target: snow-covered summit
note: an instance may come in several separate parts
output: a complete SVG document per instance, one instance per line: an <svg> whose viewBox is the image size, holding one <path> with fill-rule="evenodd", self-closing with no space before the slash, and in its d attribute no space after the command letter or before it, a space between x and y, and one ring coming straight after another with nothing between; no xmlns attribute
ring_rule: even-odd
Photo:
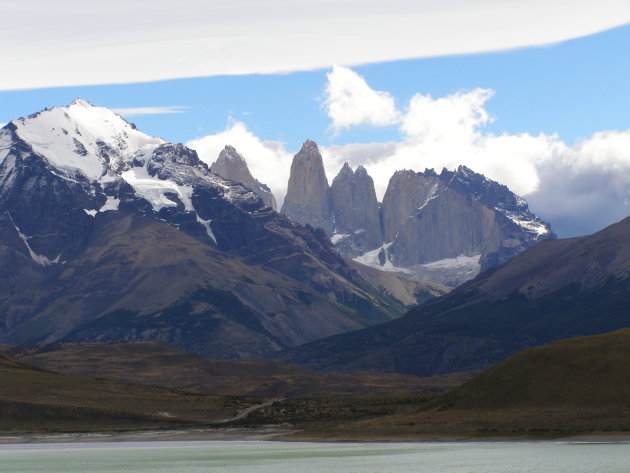
<svg viewBox="0 0 630 473"><path fill-rule="evenodd" d="M121 172L138 154L149 155L158 146L165 142L160 138L152 137L138 130L124 119L107 108L94 106L85 100L76 98L70 105L52 108L11 122L18 137L30 144L34 152L42 156L56 168L73 172L80 171L90 180L97 180L109 172Z"/></svg>
<svg viewBox="0 0 630 473"><path fill-rule="evenodd" d="M167 143L163 139L147 135L110 110L95 106L84 100L78 99L69 105L45 110L27 117L14 120L0 131L0 214L7 212L18 235L40 261L59 262L82 245L76 235L85 235L98 213L113 211L138 214L168 223L211 245L219 244L212 223L217 214L268 212L261 199L249 189L212 173L195 151L181 144Z"/></svg>

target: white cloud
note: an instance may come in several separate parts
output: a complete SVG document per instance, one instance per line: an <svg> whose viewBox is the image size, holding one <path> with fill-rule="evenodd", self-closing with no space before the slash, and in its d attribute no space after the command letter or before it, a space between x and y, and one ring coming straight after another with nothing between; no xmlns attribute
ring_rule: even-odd
<svg viewBox="0 0 630 473"><path fill-rule="evenodd" d="M366 124L377 126L384 126L396 123L400 119L392 95L386 92L373 90L360 75L348 68L339 66L334 66L331 72L327 74L328 79L324 104L328 115L332 121L331 127L336 131L357 125Z"/></svg>
<svg viewBox="0 0 630 473"><path fill-rule="evenodd" d="M152 107L141 107L119 108L112 108L111 110L119 115L126 117L131 117L143 115L173 114L185 113L191 107L183 106L154 106Z"/></svg>
<svg viewBox="0 0 630 473"><path fill-rule="evenodd" d="M123 83L215 75L283 72L329 67L335 64L351 65L401 59L481 52L548 44L594 33L630 22L630 6L626 0L530 0L478 0L474 2L461 0L303 0L233 1L182 0L175 3L169 0L115 0L87 3L82 0L32 0L25 2L3 2L0 42L6 45L0 65L0 90L94 84Z"/></svg>
<svg viewBox="0 0 630 473"><path fill-rule="evenodd" d="M7 123L0 123L0 128L4 127L6 124Z"/></svg>
<svg viewBox="0 0 630 473"><path fill-rule="evenodd" d="M630 130L600 132L572 147L567 145L556 135L531 135L526 133L496 135L484 131L484 126L492 120L484 107L493 94L492 90L476 89L434 99L428 95L416 94L410 101L405 113L401 113L400 126L403 138L400 142L357 144L331 147L323 150L325 165L330 180L334 177L345 160L356 166L363 164L374 179L378 199L383 197L390 177L396 170L409 169L418 171L433 167L439 173L443 167L453 169L462 164L507 186L516 193L528 199L533 210L551 222L562 236L590 233L627 215L630 211ZM354 80L363 89L367 84ZM365 117L364 122L369 123L369 118Z"/></svg>
<svg viewBox="0 0 630 473"><path fill-rule="evenodd" d="M630 130L600 132L573 147L565 147L551 159L541 162L537 168L540 178L540 185L536 191L527 196L532 208L545 216L567 235L575 235L591 233L630 214Z"/></svg>
<svg viewBox="0 0 630 473"><path fill-rule="evenodd" d="M443 167L453 169L462 164L501 183L528 200L533 211L550 222L561 237L591 233L626 216L630 211L630 130L600 132L573 146L569 146L556 135L541 134L534 136L527 133L495 135L484 130L484 126L492 120L483 106L494 95L492 90L476 89L436 98L416 93L404 111L393 112L398 116L402 139L396 142L356 143L340 146L320 147L329 183L333 180L346 160L353 166L364 165L374 180L377 196L382 199L393 172L403 169L421 171L430 167L440 172ZM230 144L243 154L254 176L272 188L280 207L285 195L293 154L280 142L263 141L248 130L243 122L233 122L224 131L189 142L188 146L197 150L204 161L211 165L225 145ZM372 92L359 75L355 74L348 83L356 84L364 95L370 97ZM378 114L378 107L362 109L361 120L352 123L376 123L367 116L369 110Z"/></svg>
<svg viewBox="0 0 630 473"><path fill-rule="evenodd" d="M287 186L293 155L286 151L282 143L273 141L263 141L250 132L244 123L235 120L226 129L218 133L190 141L186 145L198 152L200 158L210 166L216 160L221 150L227 145L233 146L244 157L253 176L261 182L269 186L276 198L279 208L282 204Z"/></svg>
<svg viewBox="0 0 630 473"><path fill-rule="evenodd" d="M491 121L491 118L484 108L485 102L491 98L494 92L492 90L479 88L469 92L459 92L442 98L434 99L429 95L416 94L410 101L407 112L404 117L401 128L404 133L411 139L418 141L443 141L448 140L460 142L469 142L476 138L475 130Z"/></svg>

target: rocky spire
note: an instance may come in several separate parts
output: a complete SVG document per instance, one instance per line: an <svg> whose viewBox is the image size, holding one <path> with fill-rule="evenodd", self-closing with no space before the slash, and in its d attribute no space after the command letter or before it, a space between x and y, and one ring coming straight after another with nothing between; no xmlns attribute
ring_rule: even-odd
<svg viewBox="0 0 630 473"><path fill-rule="evenodd" d="M361 165L353 172L347 161L331 184L331 199L336 228L335 229L337 247L342 253L352 257L380 246L382 242L382 235L379 211L379 205L376 197L373 180Z"/></svg>
<svg viewBox="0 0 630 473"><path fill-rule="evenodd" d="M227 145L221 152L218 158L211 166L210 171L226 179L243 184L246 187L250 189L260 196L266 206L276 210L276 204L274 196L268 187L255 179L249 171L246 161L242 156L234 147Z"/></svg>
<svg viewBox="0 0 630 473"><path fill-rule="evenodd" d="M330 190L324 169L322 157L315 142L307 140L299 151L294 157L291 168L287 192L281 212L298 223L309 224L314 227L324 229L330 236L334 228L330 197Z"/></svg>

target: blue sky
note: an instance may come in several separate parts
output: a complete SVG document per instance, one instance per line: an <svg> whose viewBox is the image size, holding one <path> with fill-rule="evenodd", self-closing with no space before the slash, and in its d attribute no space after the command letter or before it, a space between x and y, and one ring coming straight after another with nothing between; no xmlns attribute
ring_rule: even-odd
<svg viewBox="0 0 630 473"><path fill-rule="evenodd" d="M630 128L630 25L549 46L525 48L510 51L386 62L353 68L375 89L389 91L402 108L415 93L431 94L435 99L457 91L480 87L495 90L495 95L488 101L486 109L496 119L485 128L495 133L557 133L568 144L590 137L595 131ZM130 84L51 88L0 92L0 123L35 112L43 108L67 104L79 96L95 104L110 108L180 106L183 113L133 116L128 119L148 133L183 142L224 129L230 118L245 122L252 132L263 139L285 142L288 150L296 150L307 137L323 145L394 140L401 134L396 126L384 127L360 126L334 134L329 130L330 121L322 104L326 83L327 69L283 74L205 77Z"/></svg>
<svg viewBox="0 0 630 473"><path fill-rule="evenodd" d="M504 184L528 200L533 211L549 222L561 237L591 233L630 214L630 4L625 0L548 0L544 1L498 0L303 0L229 1L181 0L175 5L169 0L115 0L87 5L80 0L35 0L14 4L3 12L6 20L0 39L5 46L0 67L0 123L81 98L117 111L145 132L194 147L206 161L212 162L226 143L234 146L245 156L254 176L271 187L280 205L284 197L292 156L307 137L320 144L329 181L345 161L366 167L381 198L394 170L452 167L463 164Z"/></svg>

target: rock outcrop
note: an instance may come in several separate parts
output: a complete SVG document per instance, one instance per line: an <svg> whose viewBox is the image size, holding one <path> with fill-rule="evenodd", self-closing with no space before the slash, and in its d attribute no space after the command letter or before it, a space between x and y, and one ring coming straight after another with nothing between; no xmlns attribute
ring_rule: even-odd
<svg viewBox="0 0 630 473"><path fill-rule="evenodd" d="M549 226L530 212L526 202L511 192L508 188L461 165L456 171L443 170L440 176L430 169L421 174L406 170L396 172L390 180L382 205L382 216L384 240L382 247L357 257L358 262L453 286L457 286L484 270L502 263L542 239L555 237Z"/></svg>
<svg viewBox="0 0 630 473"><path fill-rule="evenodd" d="M253 177L244 158L234 147L227 145L221 152L217 160L210 166L210 171L224 178L241 184L255 192L263 201L266 206L276 210L276 202L274 196L269 187L261 183Z"/></svg>
<svg viewBox="0 0 630 473"><path fill-rule="evenodd" d="M332 240L338 250L347 257L355 257L380 246L383 240L379 204L376 197L373 181L363 166L359 166L355 172L346 162L332 183L330 191L335 227Z"/></svg>
<svg viewBox="0 0 630 473"><path fill-rule="evenodd" d="M294 157L291 168L287 191L281 212L294 221L303 224L308 224L315 228L321 228L330 236L334 230L334 222L332 213L330 191L323 164L323 160L316 143L308 139Z"/></svg>

